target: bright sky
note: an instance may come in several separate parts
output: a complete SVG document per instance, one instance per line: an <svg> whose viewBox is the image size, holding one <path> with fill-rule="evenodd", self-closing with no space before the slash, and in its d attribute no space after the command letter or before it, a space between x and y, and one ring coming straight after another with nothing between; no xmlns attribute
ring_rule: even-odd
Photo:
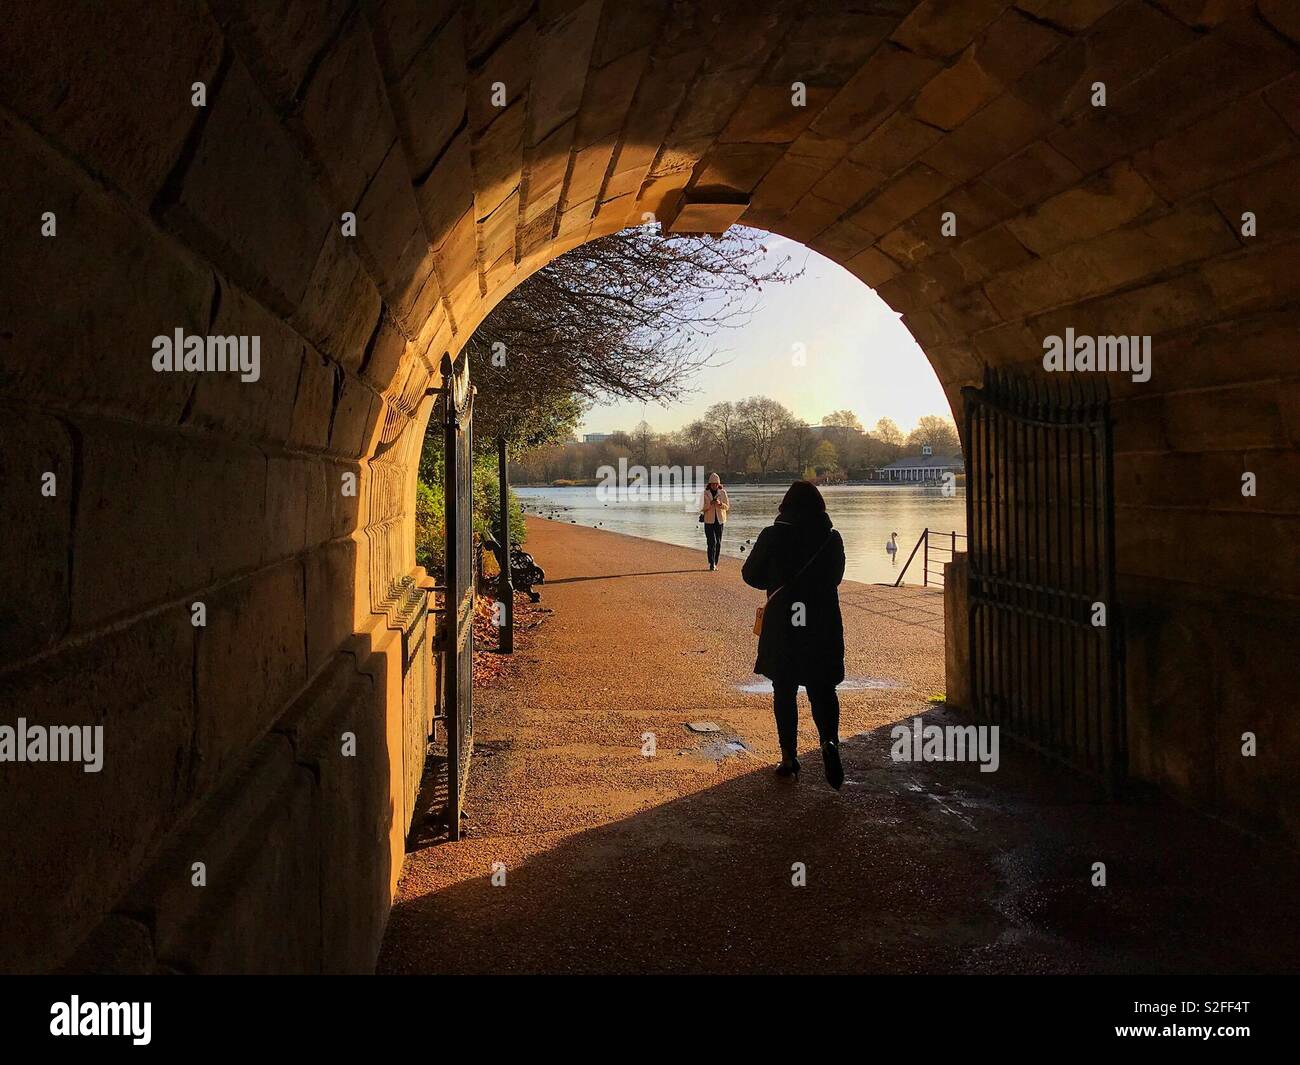
<svg viewBox="0 0 1300 1065"><path fill-rule="evenodd" d="M795 270L802 264L806 271L796 282L760 289L753 315L744 327L717 332L710 340L719 352L715 365L700 372L693 382L696 393L670 409L624 401L589 411L578 433L629 430L644 417L656 431L671 431L697 418L714 402L766 395L782 403L812 425L833 410L851 408L868 429L882 416L889 416L907 433L924 414L952 415L933 369L901 320L868 286L832 261L794 241L764 233L770 256L777 261L788 255ZM805 344L806 365L793 365L796 344Z"/></svg>

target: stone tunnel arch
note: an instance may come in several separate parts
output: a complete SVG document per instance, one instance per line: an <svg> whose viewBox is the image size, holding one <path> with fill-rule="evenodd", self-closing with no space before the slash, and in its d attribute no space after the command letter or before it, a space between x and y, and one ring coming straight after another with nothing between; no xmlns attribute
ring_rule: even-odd
<svg viewBox="0 0 1300 1065"><path fill-rule="evenodd" d="M1064 332L1153 336L1155 374L1142 386L1115 375L1119 572L1130 628L1128 692L1135 772L1209 809L1292 839L1297 830L1295 683L1284 634L1296 621L1300 375L1296 365L1300 151L1300 20L1287 0L870 0L866 2L509 0L210 2L115 6L21 5L0 40L0 140L5 144L0 319L0 463L9 537L0 617L0 703L36 724L103 723L109 753L102 773L0 763L6 808L0 893L28 915L0 949L2 969L365 969L372 963L403 848L412 690L404 650L421 581L413 559L413 481L440 354L458 348L508 289L556 254L651 212L672 220L684 204L738 210L739 221L797 239L849 268L904 315L952 401L989 366L1038 367L1043 337ZM151 342L173 332L261 337L260 381L152 370ZM1232 758L1243 731L1262 737L1258 760ZM356 735L360 757L339 758L341 733ZM955 214L956 237L940 233L941 212ZM192 886L194 863L204 863L210 887ZM1258 475L1258 496L1241 494L1245 472Z"/></svg>

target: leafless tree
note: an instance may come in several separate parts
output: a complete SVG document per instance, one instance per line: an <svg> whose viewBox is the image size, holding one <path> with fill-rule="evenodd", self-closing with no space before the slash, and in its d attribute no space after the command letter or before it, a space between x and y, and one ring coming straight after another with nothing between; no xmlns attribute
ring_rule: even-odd
<svg viewBox="0 0 1300 1065"><path fill-rule="evenodd" d="M842 428L862 431L863 427L861 422L853 411L848 409L844 409L832 412L824 417L822 422L823 426Z"/></svg>
<svg viewBox="0 0 1300 1065"><path fill-rule="evenodd" d="M747 427L738 405L728 400L711 405L705 412L702 430L711 444L723 472L734 472L741 468L745 446L748 441Z"/></svg>
<svg viewBox="0 0 1300 1065"><path fill-rule="evenodd" d="M904 445L905 439L904 435L895 422L890 417L881 417L872 431L872 435L887 444L898 446Z"/></svg>
<svg viewBox="0 0 1300 1065"><path fill-rule="evenodd" d="M926 415L918 419L917 425L906 438L906 446L919 451L922 446L929 444L935 454L944 455L960 454L960 443L955 424L949 419L939 415Z"/></svg>
<svg viewBox="0 0 1300 1065"><path fill-rule="evenodd" d="M736 404L736 411L752 449L753 458L758 462L760 474L765 476L777 451L794 420L790 411L777 401L764 396L755 396Z"/></svg>
<svg viewBox="0 0 1300 1065"><path fill-rule="evenodd" d="M808 423L802 420L795 420L786 430L786 445L789 455L792 459L795 472L800 475L806 467L807 460L811 453L814 444L811 427Z"/></svg>
<svg viewBox="0 0 1300 1065"><path fill-rule="evenodd" d="M635 456L642 465L650 465L651 449L655 441L655 436L652 426L643 419L634 427L631 437L635 450Z"/></svg>
<svg viewBox="0 0 1300 1065"><path fill-rule="evenodd" d="M500 422L522 422L533 398L549 413L540 423L553 429L553 438L571 430L582 410L565 426L563 415L574 415L574 405L565 406L560 397L571 396L577 404L614 398L671 403L688 394L693 374L717 358L711 341L720 331L745 324L755 309L760 286L791 281L800 274L790 269L789 259L771 260L758 232L736 227L721 236L661 235L654 225L621 231L581 246L551 262L509 294L475 332L468 343L472 378L479 388L478 411L485 419L496 406L510 411Z"/></svg>

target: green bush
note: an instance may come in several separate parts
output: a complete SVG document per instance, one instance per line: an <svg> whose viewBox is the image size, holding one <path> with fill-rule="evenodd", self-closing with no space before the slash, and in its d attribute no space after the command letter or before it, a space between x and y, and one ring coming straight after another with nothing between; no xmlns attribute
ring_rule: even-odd
<svg viewBox="0 0 1300 1065"><path fill-rule="evenodd" d="M444 497L442 484L430 485L421 480L416 483L416 563L432 573L439 571L445 562L445 542Z"/></svg>
<svg viewBox="0 0 1300 1065"><path fill-rule="evenodd" d="M445 499L441 461L422 464L422 474L416 489L416 563L432 573L438 573L445 563ZM473 471L473 526L475 543L479 542L486 533L495 537L499 515L499 485L495 456L484 455L476 458ZM512 489L508 501L511 541L522 544L528 534L521 504Z"/></svg>
<svg viewBox="0 0 1300 1065"><path fill-rule="evenodd" d="M474 492L474 529L476 542L486 534L496 538L499 525L499 482L497 461L495 455L481 455L475 459L473 472ZM522 544L526 540L527 530L522 507L515 493L511 489L507 502L509 527L511 541Z"/></svg>

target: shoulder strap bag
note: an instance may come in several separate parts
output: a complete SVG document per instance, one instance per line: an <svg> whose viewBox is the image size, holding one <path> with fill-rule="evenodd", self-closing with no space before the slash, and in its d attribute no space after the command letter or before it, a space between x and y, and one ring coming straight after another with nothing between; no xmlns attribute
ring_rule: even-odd
<svg viewBox="0 0 1300 1065"><path fill-rule="evenodd" d="M767 595L766 602L756 608L756 612L753 631L756 636L761 636L766 606L770 604L771 600L787 586L796 582L830 542L834 534L832 530L823 543L800 568L790 580Z"/></svg>

